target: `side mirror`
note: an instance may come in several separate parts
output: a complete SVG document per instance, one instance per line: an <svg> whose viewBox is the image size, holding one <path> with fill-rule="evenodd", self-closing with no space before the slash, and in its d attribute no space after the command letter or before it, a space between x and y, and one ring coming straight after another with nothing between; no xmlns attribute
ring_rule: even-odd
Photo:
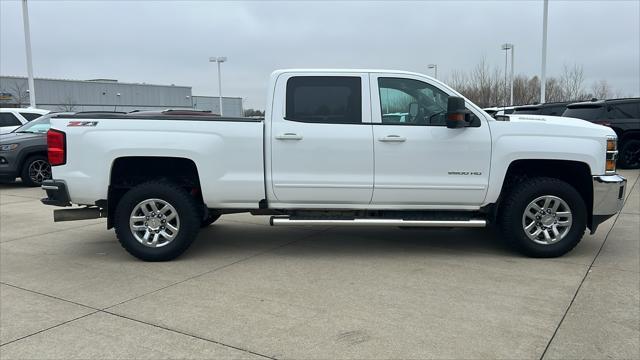
<svg viewBox="0 0 640 360"><path fill-rule="evenodd" d="M469 112L466 110L464 98L452 96L448 98L447 109L447 113L446 124L447 128L462 128L468 126Z"/></svg>

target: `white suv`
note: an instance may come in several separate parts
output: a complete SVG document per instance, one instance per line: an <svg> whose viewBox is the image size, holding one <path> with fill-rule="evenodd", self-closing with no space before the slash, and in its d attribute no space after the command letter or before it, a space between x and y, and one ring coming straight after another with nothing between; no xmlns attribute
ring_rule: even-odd
<svg viewBox="0 0 640 360"><path fill-rule="evenodd" d="M8 133L12 131L26 123L39 117L50 112L49 110L38 109L30 108L0 108L0 134Z"/></svg>

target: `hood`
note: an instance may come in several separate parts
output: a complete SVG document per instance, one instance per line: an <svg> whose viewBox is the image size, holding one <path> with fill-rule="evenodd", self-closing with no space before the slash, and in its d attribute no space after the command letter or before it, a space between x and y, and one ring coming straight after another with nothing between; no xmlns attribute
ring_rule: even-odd
<svg viewBox="0 0 640 360"><path fill-rule="evenodd" d="M526 124L531 127L534 127L546 132L554 132L558 135L562 134L580 136L580 135L595 136L617 136L611 128L580 119L567 117L540 115L532 115L522 114L520 115L505 115L509 117L509 122L517 123L522 125Z"/></svg>
<svg viewBox="0 0 640 360"><path fill-rule="evenodd" d="M8 133L0 135L0 144L6 144L18 142L31 139L37 139L42 138L46 139L46 133L19 133L11 132L13 133Z"/></svg>

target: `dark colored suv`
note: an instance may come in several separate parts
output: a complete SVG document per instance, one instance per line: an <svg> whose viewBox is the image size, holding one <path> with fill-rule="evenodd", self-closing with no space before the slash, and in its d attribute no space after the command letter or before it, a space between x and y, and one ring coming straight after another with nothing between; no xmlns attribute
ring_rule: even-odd
<svg viewBox="0 0 640 360"><path fill-rule="evenodd" d="M630 168L635 169L640 168L640 98L628 98L624 99L598 100L570 104L562 116L583 119L598 124L610 127L615 131L618 137L618 147L619 151L618 160L618 165L623 168Z"/></svg>
<svg viewBox="0 0 640 360"><path fill-rule="evenodd" d="M515 107L513 114L516 115L529 114L542 115L557 116L561 116L566 109L568 104L571 104L571 102L550 102L550 103L527 105L519 106Z"/></svg>

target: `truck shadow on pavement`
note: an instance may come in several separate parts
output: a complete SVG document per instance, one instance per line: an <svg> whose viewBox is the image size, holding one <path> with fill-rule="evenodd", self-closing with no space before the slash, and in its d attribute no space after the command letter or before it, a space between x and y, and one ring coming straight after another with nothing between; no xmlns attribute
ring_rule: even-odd
<svg viewBox="0 0 640 360"><path fill-rule="evenodd" d="M304 257L325 256L380 256L410 254L432 255L447 254L454 255L465 254L519 256L513 252L499 239L499 235L491 229L440 229L418 228L407 229L395 228L326 228L318 231L311 228L272 228L264 226L234 224L230 225L222 223L203 229L191 248L180 258L207 256L207 253L223 251L225 246L248 248L257 251L273 251L280 255Z"/></svg>

